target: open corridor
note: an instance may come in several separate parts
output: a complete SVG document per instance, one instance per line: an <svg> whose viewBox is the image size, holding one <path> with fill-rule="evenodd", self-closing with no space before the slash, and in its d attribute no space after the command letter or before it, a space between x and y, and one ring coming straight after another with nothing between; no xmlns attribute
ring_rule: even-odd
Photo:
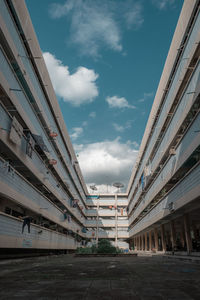
<svg viewBox="0 0 200 300"><path fill-rule="evenodd" d="M87 300L108 299L132 299L175 299L179 300L186 299L200 299L200 264L192 261L189 262L161 256L117 257L75 257L72 255L62 255L56 256L32 258L4 261L0 261L0 299L66 299L70 300L79 299Z"/></svg>

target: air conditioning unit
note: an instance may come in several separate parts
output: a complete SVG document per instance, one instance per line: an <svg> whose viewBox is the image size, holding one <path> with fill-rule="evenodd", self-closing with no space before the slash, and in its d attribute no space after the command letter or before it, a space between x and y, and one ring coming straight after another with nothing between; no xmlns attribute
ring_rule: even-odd
<svg viewBox="0 0 200 300"><path fill-rule="evenodd" d="M176 155L176 150L174 148L170 148L169 153L171 155Z"/></svg>

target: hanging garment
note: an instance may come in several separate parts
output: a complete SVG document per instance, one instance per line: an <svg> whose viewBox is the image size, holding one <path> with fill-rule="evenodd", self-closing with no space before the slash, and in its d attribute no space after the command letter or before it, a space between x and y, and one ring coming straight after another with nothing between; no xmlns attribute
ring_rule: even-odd
<svg viewBox="0 0 200 300"><path fill-rule="evenodd" d="M24 232L24 228L27 224L28 229L28 233L30 233L30 225L32 218L30 216L26 216L22 218L23 220L22 229L22 233Z"/></svg>
<svg viewBox="0 0 200 300"><path fill-rule="evenodd" d="M30 133L29 133L27 137L26 152L26 154L30 157L32 157L34 146L35 148L35 141Z"/></svg>
<svg viewBox="0 0 200 300"><path fill-rule="evenodd" d="M45 144L43 139L42 136L34 134L32 134L33 137L36 143L36 145L38 145L42 151L43 150L45 152L51 153L50 152Z"/></svg>
<svg viewBox="0 0 200 300"><path fill-rule="evenodd" d="M67 213L65 212L63 213L64 219L65 221L67 218Z"/></svg>

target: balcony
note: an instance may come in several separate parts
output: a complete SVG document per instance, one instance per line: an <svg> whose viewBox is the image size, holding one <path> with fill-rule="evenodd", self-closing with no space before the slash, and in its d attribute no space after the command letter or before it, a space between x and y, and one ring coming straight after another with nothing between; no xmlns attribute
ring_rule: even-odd
<svg viewBox="0 0 200 300"><path fill-rule="evenodd" d="M53 203L39 191L33 186L17 172L9 171L7 167L5 167L3 162L0 159L0 177L1 193L5 195L14 201L20 204L24 207L27 207L38 215L42 215L46 218L60 225L65 228L75 231L79 230L81 232L82 227L78 224L72 220L68 223L64 222L63 210L61 210Z"/></svg>
<svg viewBox="0 0 200 300"><path fill-rule="evenodd" d="M125 220L118 220L116 221L115 219L111 220L101 219L103 220L98 220L98 223L97 220L86 220L85 227L92 227L96 228L98 224L98 227L116 227L116 225L117 223L117 226L122 227L128 227L129 223L128 225L128 221L127 219Z"/></svg>
<svg viewBox="0 0 200 300"><path fill-rule="evenodd" d="M199 127L200 118L200 114L199 114L189 129L176 150L176 156L172 156L164 167L147 192L143 197L143 199L138 206L133 212L129 220L131 225L133 221L143 210L153 199L156 195L165 185L175 173L184 162L188 158L198 145L200 137L200 133L197 132ZM136 203L138 201L140 194L139 190L136 195L133 203Z"/></svg>
<svg viewBox="0 0 200 300"><path fill-rule="evenodd" d="M192 201L199 196L200 186L200 164L194 168L192 170L180 183L176 185L174 189L168 194L140 220L136 223L129 233L130 237L134 235L162 219L170 215L171 211L167 208L169 207L169 203L173 203L173 210L174 212Z"/></svg>

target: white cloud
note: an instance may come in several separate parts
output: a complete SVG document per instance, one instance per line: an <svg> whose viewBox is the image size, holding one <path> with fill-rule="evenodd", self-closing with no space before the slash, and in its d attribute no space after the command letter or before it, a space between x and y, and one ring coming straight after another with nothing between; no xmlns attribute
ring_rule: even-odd
<svg viewBox="0 0 200 300"><path fill-rule="evenodd" d="M170 6L174 4L175 2L175 0L152 0L152 3L161 10L166 9L167 6Z"/></svg>
<svg viewBox="0 0 200 300"><path fill-rule="evenodd" d="M98 96L98 89L96 83L98 76L92 69L88 69L84 67L78 67L76 71L71 75L68 69L68 66L64 66L62 62L49 52L45 52L43 55L53 86L57 95L65 101L70 103L75 106L80 106L81 104L93 102L94 98Z"/></svg>
<svg viewBox="0 0 200 300"><path fill-rule="evenodd" d="M144 93L143 98L139 99L138 102L143 102L147 100L148 98L152 98L154 95L154 93L152 92L148 92L150 93Z"/></svg>
<svg viewBox="0 0 200 300"><path fill-rule="evenodd" d="M124 22L130 30L132 28L138 29L143 23L143 18L141 14L142 8L141 4L140 4L134 0L117 0L117 4L115 0L95 0L97 1L89 0L68 0L63 4L55 3L50 6L50 16L55 19L67 16L67 22L70 22L70 39L71 43L77 45L81 54L96 57L98 57L101 48L107 48L119 52L123 49L121 40L122 38L122 31L121 29Z"/></svg>
<svg viewBox="0 0 200 300"><path fill-rule="evenodd" d="M71 42L79 46L79 50L80 50L82 54L97 57L101 44L105 44L109 48L116 51L122 51L122 46L120 42L120 32L116 22L113 17L112 13L109 9L108 5L105 3L97 1L92 1L88 0L84 1L80 0L67 0L64 5L60 4L55 4L51 7L50 12L52 17L58 18L71 12L70 16L71 18Z"/></svg>
<svg viewBox="0 0 200 300"><path fill-rule="evenodd" d="M88 123L87 121L83 121L82 124L83 127L85 127L89 124Z"/></svg>
<svg viewBox="0 0 200 300"><path fill-rule="evenodd" d="M134 120L127 120L125 127L128 129L132 127L132 122L133 124Z"/></svg>
<svg viewBox="0 0 200 300"><path fill-rule="evenodd" d="M112 124L115 130L119 132L123 132L124 131L124 127L117 124L118 123L114 123Z"/></svg>
<svg viewBox="0 0 200 300"><path fill-rule="evenodd" d="M115 130L119 132L123 132L126 128L127 129L131 128L133 120L128 120L125 124L124 126L120 125L116 123L114 123L112 124Z"/></svg>
<svg viewBox="0 0 200 300"><path fill-rule="evenodd" d="M129 104L127 100L123 97L114 96L110 97L108 96L106 99L107 102L111 108L130 108L135 109L136 107L132 105Z"/></svg>
<svg viewBox="0 0 200 300"><path fill-rule="evenodd" d="M139 144L135 141L131 142L130 141L130 145L131 145L135 146L133 147L137 149L139 148ZM129 143L128 142L128 144L129 144Z"/></svg>
<svg viewBox="0 0 200 300"><path fill-rule="evenodd" d="M79 127L74 127L74 129L73 127L71 131L73 132L70 134L71 139L76 140L83 132L83 128Z"/></svg>
<svg viewBox="0 0 200 300"><path fill-rule="evenodd" d="M89 187L95 183L90 183L86 185L88 186L87 187L90 194L114 194L118 192L118 188L114 187L114 186L109 184L105 184L95 185L97 189L98 190L94 191ZM124 192L124 189L120 189L120 192Z"/></svg>
<svg viewBox="0 0 200 300"><path fill-rule="evenodd" d="M128 9L127 10L124 15L126 24L129 30L130 29L132 28L137 29L143 24L144 20L142 16L142 5L139 3L133 3L131 7Z"/></svg>
<svg viewBox="0 0 200 300"><path fill-rule="evenodd" d="M95 113L94 111L90 113L89 116L89 117L94 118L96 117L96 111Z"/></svg>
<svg viewBox="0 0 200 300"><path fill-rule="evenodd" d="M83 145L74 145L76 153L78 153L78 158L81 169L86 182L87 184L94 183L97 185L111 185L115 182L121 182L126 185L130 177L132 168L138 152L133 146L131 142L123 143L120 142L120 138L110 141L110 140L99 142Z"/></svg>

